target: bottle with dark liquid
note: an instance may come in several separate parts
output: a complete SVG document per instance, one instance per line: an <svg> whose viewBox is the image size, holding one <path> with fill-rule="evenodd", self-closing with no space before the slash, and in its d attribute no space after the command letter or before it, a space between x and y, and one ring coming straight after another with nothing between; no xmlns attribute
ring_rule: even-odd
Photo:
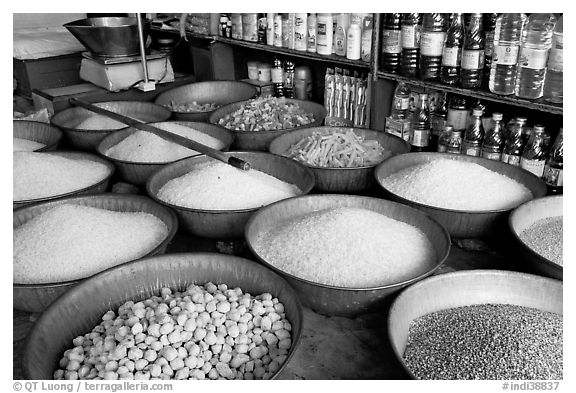
<svg viewBox="0 0 576 393"><path fill-rule="evenodd" d="M513 124L510 125L506 139L504 149L502 154L501 161L515 166L520 166L520 160L524 144L522 137L523 131L526 126L527 118L516 118Z"/></svg>
<svg viewBox="0 0 576 393"><path fill-rule="evenodd" d="M446 153L453 154L461 154L462 143L462 139L460 131L452 130L449 139L447 143Z"/></svg>
<svg viewBox="0 0 576 393"><path fill-rule="evenodd" d="M476 13L471 15L470 21L466 28L465 32L462 55L460 82L461 87L469 89L477 89L481 87L483 78L484 62L485 38L482 22L482 13Z"/></svg>
<svg viewBox="0 0 576 393"><path fill-rule="evenodd" d="M284 72L283 65L281 59L275 58L273 62L273 67L271 71L271 78L273 85L274 97L284 97L283 85L284 87Z"/></svg>
<svg viewBox="0 0 576 393"><path fill-rule="evenodd" d="M550 152L549 157L546 162L543 175L543 180L546 182L548 194L563 194L563 130L561 127Z"/></svg>
<svg viewBox="0 0 576 393"><path fill-rule="evenodd" d="M403 13L401 20L401 45L400 68L400 74L407 77L415 77L418 75L419 63L421 18L421 14L417 13Z"/></svg>
<svg viewBox="0 0 576 393"><path fill-rule="evenodd" d="M482 109L478 108L474 108L472 112L472 120L470 124L466 130L462 145L462 152L466 155L479 157L481 154L481 150L482 142L484 138L484 128L482 122L482 117L483 113Z"/></svg>
<svg viewBox="0 0 576 393"><path fill-rule="evenodd" d="M283 91L285 98L294 98L294 85L295 65L293 61L286 60L284 63Z"/></svg>
<svg viewBox="0 0 576 393"><path fill-rule="evenodd" d="M413 115L411 131L410 136L411 152L419 152L428 151L429 146L430 124L429 112L428 97L428 93L420 93L419 96L418 105Z"/></svg>
<svg viewBox="0 0 576 393"><path fill-rule="evenodd" d="M491 67L494 42L494 38L497 16L498 18L498 13L483 13L483 27L485 35L484 66L483 77L483 81L484 87L487 87L489 79Z"/></svg>
<svg viewBox="0 0 576 393"><path fill-rule="evenodd" d="M451 19L451 23L448 29L442 53L442 59L440 77L441 82L448 85L458 85L460 76L460 67L464 33L464 29L462 13L453 13Z"/></svg>
<svg viewBox="0 0 576 393"><path fill-rule="evenodd" d="M419 76L421 80L425 80L436 81L440 79L440 70L442 58L442 52L448 26L448 18L447 14L441 13L426 13L423 17L420 44L420 65Z"/></svg>
<svg viewBox="0 0 576 393"><path fill-rule="evenodd" d="M440 136L438 140L436 151L440 153L446 153L452 132L454 130L452 126L448 125L446 125Z"/></svg>
<svg viewBox="0 0 576 393"><path fill-rule="evenodd" d="M384 72L395 73L399 73L400 65L401 43L400 41L401 37L401 13L387 13L384 14L381 38L382 42L381 67Z"/></svg>
<svg viewBox="0 0 576 393"><path fill-rule="evenodd" d="M435 109L431 116L431 126L430 151L437 151L438 143L440 137L444 131L446 127L447 123L447 94L444 94L440 99L440 100L437 104Z"/></svg>
<svg viewBox="0 0 576 393"><path fill-rule="evenodd" d="M544 137L545 127L541 125L534 125L530 139L522 154L520 162L521 167L541 178L543 174L546 160L546 152L544 148Z"/></svg>
<svg viewBox="0 0 576 393"><path fill-rule="evenodd" d="M494 112L492 116L492 124L485 137L483 141L482 148L482 157L492 160L499 161L501 160L504 142L502 135L502 120L503 116L502 113Z"/></svg>

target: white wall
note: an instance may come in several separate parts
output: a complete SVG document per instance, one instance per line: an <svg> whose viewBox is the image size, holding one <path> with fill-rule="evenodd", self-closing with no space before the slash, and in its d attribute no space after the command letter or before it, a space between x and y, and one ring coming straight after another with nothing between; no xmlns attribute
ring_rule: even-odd
<svg viewBox="0 0 576 393"><path fill-rule="evenodd" d="M65 23L76 20L86 18L86 14L74 13L13 13L13 30L24 28L46 27L61 26Z"/></svg>

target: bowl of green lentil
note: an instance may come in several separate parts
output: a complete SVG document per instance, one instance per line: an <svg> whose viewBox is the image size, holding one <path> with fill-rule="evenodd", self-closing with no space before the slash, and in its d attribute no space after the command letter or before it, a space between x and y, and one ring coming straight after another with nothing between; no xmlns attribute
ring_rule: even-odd
<svg viewBox="0 0 576 393"><path fill-rule="evenodd" d="M526 264L526 269L535 273L558 279L563 281L563 195L558 195L534 199L521 205L513 210L508 220L508 226L513 236L515 248L522 261Z"/></svg>
<svg viewBox="0 0 576 393"><path fill-rule="evenodd" d="M526 273L498 270L473 270L443 274L427 278L405 289L393 302L388 317L388 335L395 355L410 376L415 379L454 379L557 380L563 378L563 283L558 280Z"/></svg>

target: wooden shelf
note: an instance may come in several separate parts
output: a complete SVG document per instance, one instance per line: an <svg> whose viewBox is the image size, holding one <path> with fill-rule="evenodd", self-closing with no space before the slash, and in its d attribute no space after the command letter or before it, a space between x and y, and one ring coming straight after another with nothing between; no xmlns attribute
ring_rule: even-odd
<svg viewBox="0 0 576 393"><path fill-rule="evenodd" d="M533 100L529 100L518 98L514 96L503 96L492 93L488 91L480 90L472 90L446 85L436 82L430 82L389 73L378 71L377 76L383 79L402 81L411 85L453 93L457 94L486 100L520 107L558 115L563 115L563 106L547 103L543 99Z"/></svg>

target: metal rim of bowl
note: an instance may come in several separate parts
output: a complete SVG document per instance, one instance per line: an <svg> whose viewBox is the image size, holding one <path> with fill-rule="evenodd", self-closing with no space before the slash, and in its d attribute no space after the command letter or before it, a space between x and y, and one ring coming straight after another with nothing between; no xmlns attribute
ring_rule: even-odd
<svg viewBox="0 0 576 393"><path fill-rule="evenodd" d="M165 209L170 218L172 224L168 231L166 238L153 249L143 256L134 260L124 262L106 269L102 271L102 272L123 264L134 262L141 259L154 256L157 252L168 244L172 240L176 233L178 228L178 220L175 212L170 209ZM21 289L31 288L38 289L56 288L71 285L93 277L101 272L98 272L93 275L77 279L53 283L29 284L13 283L13 287ZM149 202L145 196L139 195L135 195L113 194L121 198L132 199L136 198L147 203ZM67 198L67 201L71 201L87 197L82 195L82 196ZM106 193L92 195L95 196L108 194Z"/></svg>
<svg viewBox="0 0 576 393"><path fill-rule="evenodd" d="M442 279L471 275L491 275L524 277L531 280L539 280L553 282L560 281L552 278L534 275L534 274L512 271L492 269L477 269L475 270L467 270L450 272L437 276L431 276L420 281L404 289L394 300L391 306L386 319L386 326L388 342L392 343L393 339L391 332L390 326L392 319L393 312L397 303L408 293L421 286L429 284ZM397 360L410 377L415 380L418 379L409 368L408 368L403 359L403 355L397 352L395 345L391 345L394 354Z"/></svg>
<svg viewBox="0 0 576 393"><path fill-rule="evenodd" d="M245 213L254 212L269 205L243 209L223 210L210 210L193 208L176 205L158 198L158 197L150 188L151 179L162 171L166 167L158 169L153 175L152 174L146 182L146 192L151 198L157 202L176 210L193 213L214 214L222 214ZM191 157L187 157L173 162L167 165L175 164L181 161L191 159L197 159L207 157L202 154ZM314 186L314 183L313 185L305 190L299 190L303 192L300 196L308 194ZM248 153L252 153L271 154L271 153L256 151L245 151ZM238 153L238 151L231 151L227 153ZM282 158L293 161L286 157L282 157ZM176 177L169 179L168 181L175 179ZM184 176L185 175L177 176L179 177ZM190 170L186 173L190 173Z"/></svg>
<svg viewBox="0 0 576 393"><path fill-rule="evenodd" d="M51 196L34 199L13 201L13 205L23 205L50 201L55 199L59 199L77 194L99 186L110 180L110 179L114 174L116 169L113 163L107 161L93 154L74 151L58 151L54 152L46 152L46 154L50 154L59 155L65 157L69 157L66 155L62 155L58 153L72 153L80 155L88 155L93 156L97 158L98 162L104 164L109 170L109 174L104 177L101 181L92 185L73 191L62 194ZM95 160L90 160L93 162Z"/></svg>
<svg viewBox="0 0 576 393"><path fill-rule="evenodd" d="M427 214L409 206L403 205L397 202L386 200L381 200L387 203L395 204L414 211L414 213L424 216L438 226L440 230L444 233L448 246L444 255L440 257L434 267L419 275L410 279L397 283L380 286L360 288L348 287L342 287L319 283L298 277L282 270L276 267L262 258L253 248L251 242L245 241L251 253L263 264L269 268L282 275L306 284L332 290L353 291L370 291L395 288L405 286L419 281L435 272L445 261L450 253L451 245L451 239L450 235L444 226L439 223L433 218ZM289 199L304 198L316 198L327 195L340 197L344 196L356 199L363 199L367 198L378 199L378 198L369 197L357 195L329 194L316 194L312 195L303 195ZM244 228L245 239L247 239L246 234L253 223L257 218L258 212L249 218ZM263 207L259 210L263 211L285 201L281 200Z"/></svg>
<svg viewBox="0 0 576 393"><path fill-rule="evenodd" d="M49 151L53 149L61 142L63 134L62 130L54 125L50 123L46 123L37 121L29 120L13 120L13 122L21 122L25 124L28 123L39 123L48 127L49 127L50 132L54 132L57 138L55 142L49 145L48 144L43 147L32 151L37 152ZM23 139L29 140L31 139L25 138L20 138ZM16 137L19 138L21 137Z"/></svg>
<svg viewBox="0 0 576 393"><path fill-rule="evenodd" d="M542 255L538 253L529 246L521 239L519 235L520 235L512 224L513 219L518 213L517 209L525 205L527 205L535 201L543 199L554 199L558 198L563 199L563 195L551 195L540 198L533 199L525 202L514 209L509 216L507 221L509 229L513 236L515 240L522 244L527 251L545 265L549 265L549 267L562 270L563 272L563 265L558 264L550 260Z"/></svg>
<svg viewBox="0 0 576 393"><path fill-rule="evenodd" d="M385 161L377 165L374 172L374 177L377 184L384 192L389 194L400 201L403 204L409 204L424 208L433 209L445 212L463 214L472 214L476 215L485 214L503 213L511 211L520 205L513 207L500 209L482 210L461 210L438 207L407 199L391 191L382 184L378 175L378 166L384 163ZM528 187L524 186L529 190L532 196L533 197L529 200L522 203L525 203L535 199L535 195ZM508 176L500 174L501 175L510 179ZM489 160L484 158L480 158L484 160ZM536 176L530 173L530 174L536 178ZM447 153L438 153L441 154L449 154ZM419 153L411 153L415 155ZM485 167L483 168L490 169Z"/></svg>

